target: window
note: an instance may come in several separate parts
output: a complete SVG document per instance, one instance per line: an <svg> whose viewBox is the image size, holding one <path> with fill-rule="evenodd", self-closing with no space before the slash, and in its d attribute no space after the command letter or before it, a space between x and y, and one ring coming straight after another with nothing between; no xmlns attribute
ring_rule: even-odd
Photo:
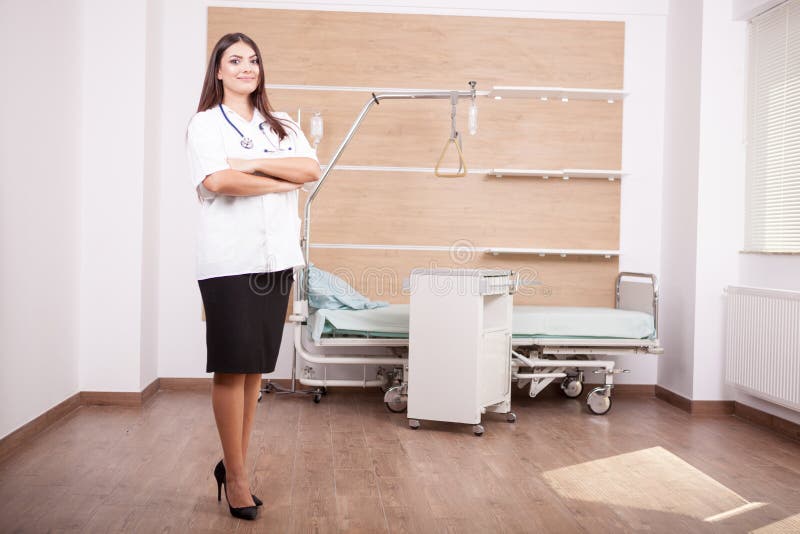
<svg viewBox="0 0 800 534"><path fill-rule="evenodd" d="M745 251L776 253L800 253L800 0L789 0L784 3L752 19L749 29L748 142L747 146Z"/></svg>

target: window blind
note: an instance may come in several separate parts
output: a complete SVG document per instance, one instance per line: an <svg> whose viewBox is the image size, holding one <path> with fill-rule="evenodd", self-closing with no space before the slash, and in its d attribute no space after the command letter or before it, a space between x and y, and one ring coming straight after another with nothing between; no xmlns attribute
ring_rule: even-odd
<svg viewBox="0 0 800 534"><path fill-rule="evenodd" d="M745 250L755 252L800 253L800 0L788 1L752 19L749 26L748 132L746 181Z"/></svg>

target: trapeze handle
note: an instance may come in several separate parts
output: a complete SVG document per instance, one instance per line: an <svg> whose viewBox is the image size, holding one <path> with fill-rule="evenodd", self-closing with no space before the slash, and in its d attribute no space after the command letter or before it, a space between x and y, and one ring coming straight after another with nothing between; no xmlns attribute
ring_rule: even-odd
<svg viewBox="0 0 800 534"><path fill-rule="evenodd" d="M435 176L446 178L455 178L467 176L467 169L462 150L458 141L458 135L454 137L448 138L435 167L434 172ZM451 143L454 144L457 150L459 158L459 170L455 173L440 172L440 167L443 161L448 148Z"/></svg>

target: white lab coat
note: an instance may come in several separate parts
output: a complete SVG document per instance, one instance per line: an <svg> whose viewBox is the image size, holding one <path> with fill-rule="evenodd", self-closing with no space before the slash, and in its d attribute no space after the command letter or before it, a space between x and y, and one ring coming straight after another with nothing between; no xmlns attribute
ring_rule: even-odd
<svg viewBox="0 0 800 534"><path fill-rule="evenodd" d="M315 150L311 147L298 125L285 113L274 113L286 126L288 135L280 144L276 134L265 124L263 131L258 128L264 119L257 109L249 122L224 105L228 119L245 135L253 141L253 148L247 149L241 146L242 136L226 121L218 106L196 114L188 126L187 153L191 170L190 179L197 191L201 206L197 235L197 280L241 274L278 271L304 264L299 242L300 222L298 215L298 191L251 196L232 196L216 194L207 190L202 183L209 174L230 168L226 159L250 159L280 157L307 157L318 161Z"/></svg>

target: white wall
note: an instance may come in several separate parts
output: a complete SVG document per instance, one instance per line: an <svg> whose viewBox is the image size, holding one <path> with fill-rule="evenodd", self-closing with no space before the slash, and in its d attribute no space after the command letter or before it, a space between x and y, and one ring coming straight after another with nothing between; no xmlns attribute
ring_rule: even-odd
<svg viewBox="0 0 800 534"><path fill-rule="evenodd" d="M632 174L623 180L621 215L622 226L620 267L660 274L660 195L662 170L666 1L538 1L508 0L490 3L484 1L459 2L375 1L351 1L345 6L333 1L309 3L291 2L214 2L221 6L343 10L464 15L611 20L623 20L626 24L625 61L625 88L631 92L624 105L623 168ZM159 377L204 377L205 355L204 324L200 319L200 296L194 276L194 227L198 207L187 177L184 142L186 124L196 109L205 68L206 34L206 4L201 0L182 0L166 3L164 10L164 55L183 58L181 62L173 62L163 75L161 227L160 237ZM619 382L656 383L657 360L630 358L620 363L632 371L631 375L620 378ZM283 350L275 376L289 377L291 352ZM293 83L293 80L271 80L272 83ZM291 349L291 343L285 338L284 348Z"/></svg>
<svg viewBox="0 0 800 534"><path fill-rule="evenodd" d="M177 0L164 3L163 11L163 53L172 59L163 70L161 128L162 170L160 194L159 296L158 376L163 377L205 377L205 349L204 324L201 320L201 301L195 273L195 231L199 207L188 177L185 143L186 128L189 120L197 108L205 67L206 8L202 2L195 0Z"/></svg>
<svg viewBox="0 0 800 534"><path fill-rule="evenodd" d="M800 291L800 256L753 254L741 254L739 257L740 285L778 289Z"/></svg>
<svg viewBox="0 0 800 534"><path fill-rule="evenodd" d="M79 164L81 116L80 6L78 1L49 0L32 3L20 0L0 2L0 48L4 51L3 82L0 86L0 242L0 369L0 438L79 391L77 338L78 326L78 297L80 169Z"/></svg>
<svg viewBox="0 0 800 534"><path fill-rule="evenodd" d="M743 244L745 147L744 143L747 27L745 22L732 20L730 0L703 1L699 166L698 171L698 204L693 389L692 398L698 400L730 399L731 394L723 383L725 320L725 306L724 287L737 283L739 276L739 252Z"/></svg>
<svg viewBox="0 0 800 534"><path fill-rule="evenodd" d="M675 345L679 353L662 359L659 366L659 384L686 397L698 400L732 399L788 420L800 423L800 415L796 412L728 388L723 381L725 303L723 289L728 285L741 285L800 291L800 257L742 254L744 219L745 140L747 29L745 19L774 5L773 0L733 0L696 2L692 0L673 0L670 4L668 42L663 247L664 319L662 323L662 339L665 346Z"/></svg>
<svg viewBox="0 0 800 534"><path fill-rule="evenodd" d="M142 282L144 139L145 107L145 4L131 0L124 2L106 2L102 0L83 0L82 27L80 38L82 61L82 80L81 105L83 126L80 145L82 175L81 194L81 242L79 351L80 355L80 389L88 391L140 391Z"/></svg>
<svg viewBox="0 0 800 534"><path fill-rule="evenodd" d="M702 27L702 4L694 0L673 0L670 4L667 26L666 47L666 80L664 150L664 177L661 202L663 208L661 231L662 242L661 273L660 337L666 353L659 359L658 384L685 397L691 397L693 385L695 310L695 285L698 167L699 156L700 58Z"/></svg>
<svg viewBox="0 0 800 534"><path fill-rule="evenodd" d="M662 359L659 369L659 384L683 396L697 400L731 399L732 395L723 382L725 287L739 281L739 254L743 239L744 179L744 130L747 26L745 22L732 20L732 0L695 1L676 0L671 3L668 35L667 118L665 154L664 223L664 293L666 322L663 338L665 346L676 343L675 357Z"/></svg>
<svg viewBox="0 0 800 534"><path fill-rule="evenodd" d="M147 0L146 11L145 86L144 163L142 217L143 232L142 251L141 337L141 349L139 389L143 389L158 377L158 329L159 311L158 306L159 296L158 275L160 246L160 189L162 172L161 167L161 111L162 70L165 65L163 58L163 35L162 31L163 5L159 0Z"/></svg>

